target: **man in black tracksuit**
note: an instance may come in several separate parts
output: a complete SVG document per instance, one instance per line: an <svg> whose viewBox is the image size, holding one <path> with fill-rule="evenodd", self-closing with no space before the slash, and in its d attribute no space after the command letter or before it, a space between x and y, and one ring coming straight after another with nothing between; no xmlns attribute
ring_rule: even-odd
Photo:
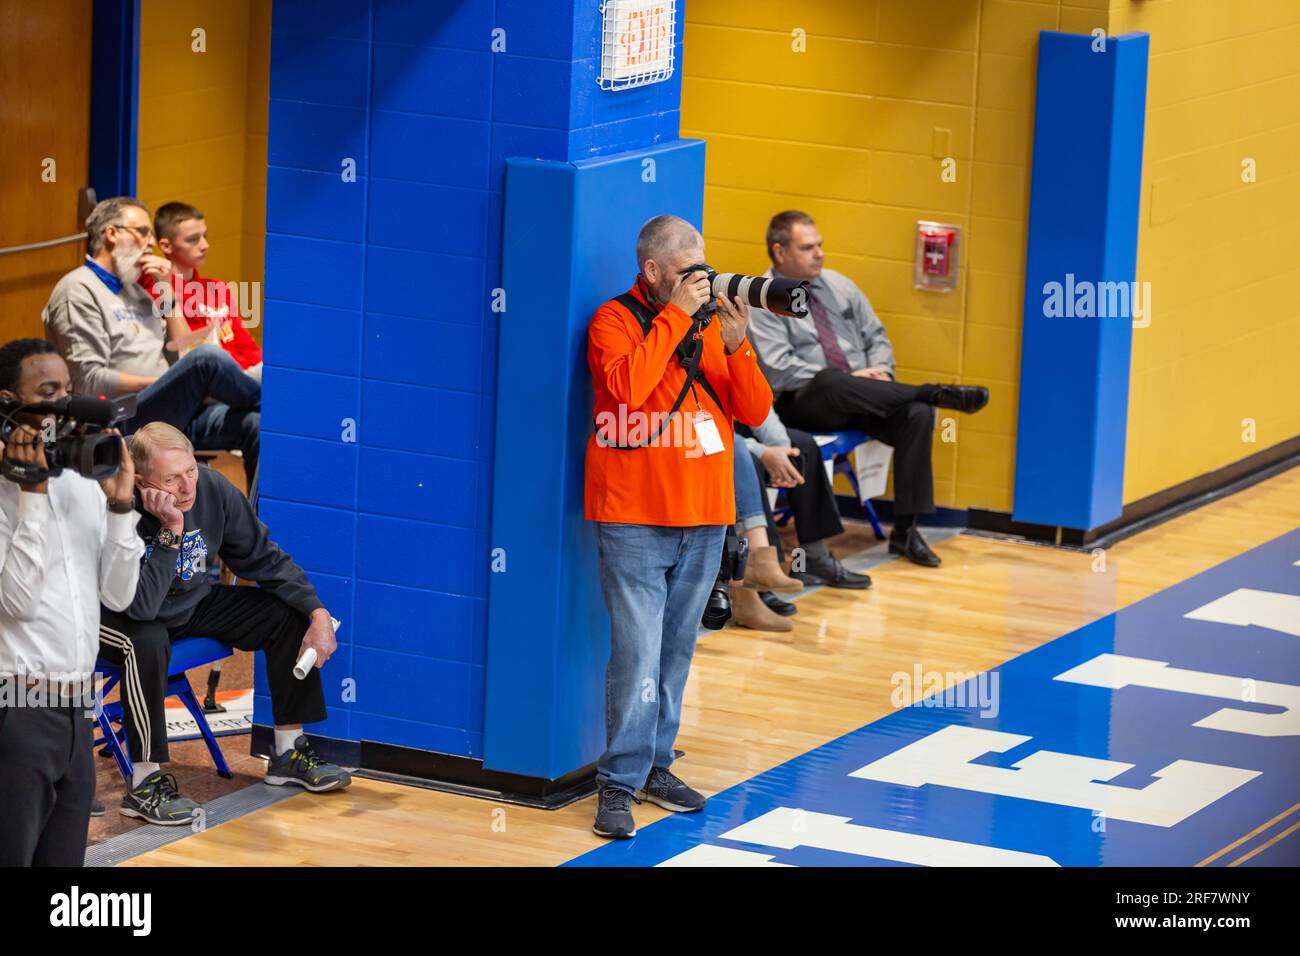
<svg viewBox="0 0 1300 956"><path fill-rule="evenodd" d="M137 528L146 546L134 601L121 613L102 608L100 626L101 654L123 668L121 687L126 732L134 773L121 813L161 825L189 824L198 806L178 793L174 779L157 766L168 759L165 708L171 641L185 637L204 636L243 650L264 652L275 726L275 743L265 782L275 784L295 783L315 792L348 786L348 772L315 756L301 726L327 717L319 669L336 648L332 621L302 569L274 542L245 497L217 470L198 467L188 438L168 424L156 421L138 430L129 443L136 470L138 507L144 512ZM239 577L260 587L215 586L208 581L208 555L215 553ZM316 652L316 664L302 681L293 677L294 664L309 647Z"/></svg>

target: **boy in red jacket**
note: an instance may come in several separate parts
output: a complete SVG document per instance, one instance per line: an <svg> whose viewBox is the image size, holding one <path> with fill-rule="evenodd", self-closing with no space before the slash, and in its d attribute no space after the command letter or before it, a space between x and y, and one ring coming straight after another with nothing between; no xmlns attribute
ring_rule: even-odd
<svg viewBox="0 0 1300 956"><path fill-rule="evenodd" d="M174 299L191 330L195 332L208 330L208 337L191 337L190 347L209 342L218 345L228 352L248 374L261 381L262 350L244 326L234 287L220 280L200 276L196 270L205 261L209 248L204 214L193 206L178 202L169 202L160 207L155 214L154 230L160 249L173 264L172 283Z"/></svg>

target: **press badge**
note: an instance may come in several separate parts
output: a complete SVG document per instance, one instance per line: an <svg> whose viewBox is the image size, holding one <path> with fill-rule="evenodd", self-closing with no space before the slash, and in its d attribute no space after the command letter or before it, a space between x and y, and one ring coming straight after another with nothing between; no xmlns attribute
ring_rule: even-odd
<svg viewBox="0 0 1300 956"><path fill-rule="evenodd" d="M694 428L701 448L705 456L719 453L724 450L724 445L712 416L707 411L701 410L694 415Z"/></svg>

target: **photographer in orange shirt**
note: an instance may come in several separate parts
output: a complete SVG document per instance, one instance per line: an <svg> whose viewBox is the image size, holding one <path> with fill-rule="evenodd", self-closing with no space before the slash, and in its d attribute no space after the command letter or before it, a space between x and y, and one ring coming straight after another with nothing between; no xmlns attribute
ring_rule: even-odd
<svg viewBox="0 0 1300 956"><path fill-rule="evenodd" d="M589 327L588 358L593 380L596 429L587 447L585 485L586 517L596 522L602 587L611 619L611 655L607 672L607 750L598 762L599 797L594 832L609 838L629 838L637 832L630 808L634 797L681 813L702 810L706 799L670 772L683 694L702 614L719 571L726 529L736 521L733 473L734 421L761 424L771 407L773 396L746 335L749 310L740 296L731 301L712 295L700 232L677 216L658 216L644 224L637 241L638 277L632 289L598 308Z"/></svg>

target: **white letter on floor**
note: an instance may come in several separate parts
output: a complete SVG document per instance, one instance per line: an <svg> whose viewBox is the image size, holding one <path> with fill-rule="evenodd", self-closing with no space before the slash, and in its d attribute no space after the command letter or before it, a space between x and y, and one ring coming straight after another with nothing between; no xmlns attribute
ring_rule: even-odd
<svg viewBox="0 0 1300 956"><path fill-rule="evenodd" d="M1237 701L1242 701L1243 678L1206 672L1169 667L1166 662L1109 654L1102 654L1055 677L1056 680L1117 690L1132 685ZM1254 691L1253 703L1282 707L1284 712L1272 714L1253 712L1237 708L1223 708L1196 722L1192 726L1269 737L1300 735L1300 686L1262 681L1253 681Z"/></svg>
<svg viewBox="0 0 1300 956"><path fill-rule="evenodd" d="M1183 615L1189 619L1242 626L1256 625L1300 638L1300 596L1284 593L1241 588Z"/></svg>
<svg viewBox="0 0 1300 956"><path fill-rule="evenodd" d="M1032 753L1008 769L970 763L987 752L1004 752L1033 739L1029 736L950 725L852 772L850 776L916 787L932 784L1103 812L1106 818L1168 827L1175 825L1259 775L1260 772L1178 759L1154 773L1157 781L1140 789L1095 782L1109 780L1132 768L1134 764L1042 750Z"/></svg>

